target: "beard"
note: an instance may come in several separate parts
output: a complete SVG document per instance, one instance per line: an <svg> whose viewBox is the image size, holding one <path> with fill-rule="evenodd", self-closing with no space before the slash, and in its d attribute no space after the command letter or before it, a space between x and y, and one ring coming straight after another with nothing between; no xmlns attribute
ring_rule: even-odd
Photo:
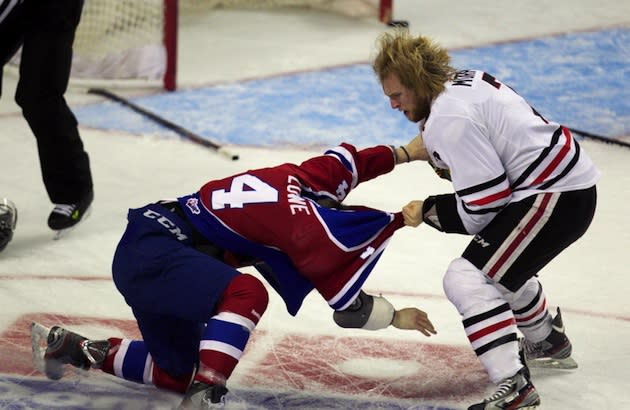
<svg viewBox="0 0 630 410"><path fill-rule="evenodd" d="M412 122L418 122L424 119L429 115L430 109L430 105L426 98L418 97L416 102L415 107L412 111L406 111L406 117Z"/></svg>

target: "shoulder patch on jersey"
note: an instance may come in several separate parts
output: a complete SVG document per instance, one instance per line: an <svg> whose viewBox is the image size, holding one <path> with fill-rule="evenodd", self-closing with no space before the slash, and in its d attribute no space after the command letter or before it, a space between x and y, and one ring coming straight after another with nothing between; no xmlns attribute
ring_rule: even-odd
<svg viewBox="0 0 630 410"><path fill-rule="evenodd" d="M186 202L187 207L192 213L196 215L200 214L200 210L198 204L198 199L196 198L188 198Z"/></svg>

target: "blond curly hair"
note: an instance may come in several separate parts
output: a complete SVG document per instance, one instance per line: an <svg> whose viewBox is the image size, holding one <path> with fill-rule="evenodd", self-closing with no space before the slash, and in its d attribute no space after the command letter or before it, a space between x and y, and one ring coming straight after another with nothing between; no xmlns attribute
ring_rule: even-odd
<svg viewBox="0 0 630 410"><path fill-rule="evenodd" d="M390 32L384 32L377 38L377 54L373 60L372 67L381 84L388 75L395 74L403 86L414 91L419 96L432 100L445 89L444 83L453 79L456 69L450 66L450 57L446 49L442 47L427 37L421 36L414 37L406 30L401 29Z"/></svg>

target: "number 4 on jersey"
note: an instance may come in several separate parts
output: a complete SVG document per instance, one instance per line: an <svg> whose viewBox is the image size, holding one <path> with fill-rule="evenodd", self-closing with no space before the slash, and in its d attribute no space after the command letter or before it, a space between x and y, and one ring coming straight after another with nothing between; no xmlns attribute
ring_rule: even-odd
<svg viewBox="0 0 630 410"><path fill-rule="evenodd" d="M213 191L211 196L213 209L223 209L227 207L234 208L243 208L244 205L254 203L269 203L278 201L278 191L274 188L258 178L248 174L243 174L233 178L229 191L223 189Z"/></svg>

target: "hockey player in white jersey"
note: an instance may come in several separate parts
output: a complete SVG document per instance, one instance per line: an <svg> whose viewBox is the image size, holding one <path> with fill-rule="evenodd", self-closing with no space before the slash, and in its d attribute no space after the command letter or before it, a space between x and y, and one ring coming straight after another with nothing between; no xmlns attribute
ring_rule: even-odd
<svg viewBox="0 0 630 410"><path fill-rule="evenodd" d="M475 235L463 254L449 264L443 279L445 294L461 314L466 335L490 379L499 385L494 394L468 409L534 409L540 404L539 395L531 382L527 365L573 368L578 366L571 357L572 345L565 333L559 308L554 319L549 312L546 296L537 278L539 271L556 256L585 233L593 218L596 206L596 184L600 174L568 129L543 117L512 89L487 73L475 70L458 71L451 67L448 52L428 38L400 31L385 33L380 37L373 67L392 108L401 111L410 121L418 123L427 152L426 158L440 176L452 181L454 193L430 196L424 200L412 201L403 209L406 225L417 226L423 222L443 232ZM517 330L524 336L519 341Z"/></svg>

